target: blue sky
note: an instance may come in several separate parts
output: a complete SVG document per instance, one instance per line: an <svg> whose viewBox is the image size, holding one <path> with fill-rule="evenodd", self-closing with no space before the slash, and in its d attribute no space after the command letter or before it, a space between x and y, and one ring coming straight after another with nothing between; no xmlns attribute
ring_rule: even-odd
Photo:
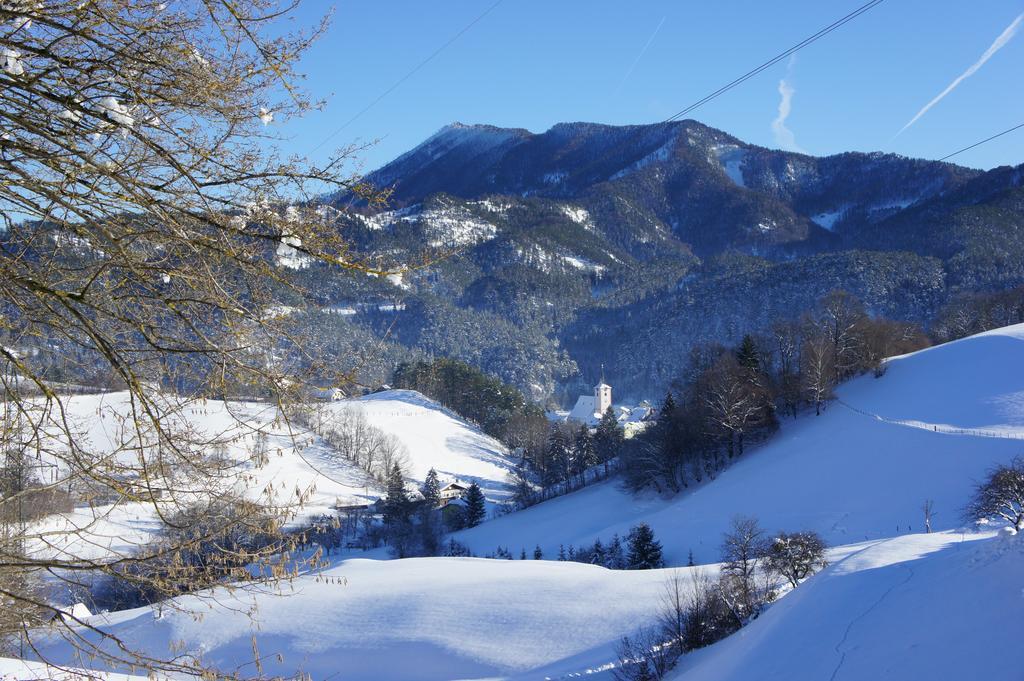
<svg viewBox="0 0 1024 681"><path fill-rule="evenodd" d="M614 124L659 122L859 6L864 0L814 1L717 0L713 2L644 0L626 3L603 0L506 0L408 80L312 155L321 159L330 148L358 140L380 140L362 155L367 170L381 165L454 120L543 131L559 121L591 121ZM1021 0L888 0L778 65L694 112L690 116L749 142L776 148L793 147L818 156L848 150L891 152L934 159L1024 121L1024 23L1014 36L1013 23L1024 11ZM379 0L370 3L337 2L330 31L304 58L305 88L328 101L325 109L279 129L289 150L306 154L488 8L495 0ZM981 168L1024 162L1023 129L956 157L955 162ZM983 56L1001 34L1004 38L987 60L902 132L908 122ZM333 3L306 1L295 20L307 21L330 8ZM779 122L782 91L788 92L789 114Z"/></svg>

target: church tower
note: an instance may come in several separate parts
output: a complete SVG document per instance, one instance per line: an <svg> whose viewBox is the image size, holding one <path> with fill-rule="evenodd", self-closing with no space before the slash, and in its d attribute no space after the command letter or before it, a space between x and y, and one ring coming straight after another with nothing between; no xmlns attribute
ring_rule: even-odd
<svg viewBox="0 0 1024 681"><path fill-rule="evenodd" d="M594 387L595 409L595 413L598 417L603 416L612 403L612 387L605 382L603 367L602 365L602 374L600 382Z"/></svg>

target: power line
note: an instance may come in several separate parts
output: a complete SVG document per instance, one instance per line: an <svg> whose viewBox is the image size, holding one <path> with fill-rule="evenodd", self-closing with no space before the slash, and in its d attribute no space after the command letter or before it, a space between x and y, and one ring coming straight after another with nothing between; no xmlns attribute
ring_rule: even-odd
<svg viewBox="0 0 1024 681"><path fill-rule="evenodd" d="M883 2L885 0L872 0L858 8L783 52L746 73L694 103L664 121L668 123L679 119L756 75L760 73L849 22Z"/></svg>
<svg viewBox="0 0 1024 681"><path fill-rule="evenodd" d="M940 161L944 161L963 152L967 151L1002 136L1021 128L1024 127L1024 122L1021 123L973 144L958 150L937 160Z"/></svg>
<svg viewBox="0 0 1024 681"><path fill-rule="evenodd" d="M501 4L505 0L497 0L453 36L424 59L373 100L325 138L309 152L311 154L317 151L405 82L476 25Z"/></svg>

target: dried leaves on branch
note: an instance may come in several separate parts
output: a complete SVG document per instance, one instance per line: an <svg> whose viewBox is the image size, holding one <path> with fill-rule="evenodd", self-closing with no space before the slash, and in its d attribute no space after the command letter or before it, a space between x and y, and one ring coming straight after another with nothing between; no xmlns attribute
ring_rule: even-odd
<svg viewBox="0 0 1024 681"><path fill-rule="evenodd" d="M342 189L372 203L385 199L348 173L353 147L318 165L275 153L275 126L316 106L297 86L295 64L326 24L296 34L279 31L295 5L271 0L85 0L0 0L0 379L2 386L0 525L0 640L25 652L36 632L51 620L82 624L59 613L43 587L80 588L98 574L128 582L154 600L226 577L244 582L263 572L282 578L297 567L284 556L289 543L281 528L310 493L299 489L288 502L234 498L248 471L266 459L256 434L237 423L229 433L204 433L188 424L206 397L258 396L281 402L303 394L306 378L335 378L337 360L318 357L291 317L274 310L301 308L308 295L292 279L293 270L317 263L380 275L391 270L384 260L355 256L339 233L333 211L310 200ZM126 503L150 507L168 529L165 540L130 551L78 552L67 547L93 542L98 526ZM127 390L126 404L116 423L106 423L110 446L94 447L70 408L70 393L84 384ZM63 633L82 651L152 669L195 670L194 660L153 660L94 631L66 626ZM73 507L91 509L87 523L40 523L49 512ZM264 561L266 570L244 568Z"/></svg>

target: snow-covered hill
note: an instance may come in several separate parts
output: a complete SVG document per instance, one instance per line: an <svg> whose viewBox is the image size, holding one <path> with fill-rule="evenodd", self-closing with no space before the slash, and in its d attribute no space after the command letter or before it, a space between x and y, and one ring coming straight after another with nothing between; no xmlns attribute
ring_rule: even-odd
<svg viewBox="0 0 1024 681"><path fill-rule="evenodd" d="M1000 537L969 535L941 533L906 536L868 546L827 568L773 606L759 619L720 643L685 657L671 677L677 681L876 681L997 679L1009 681L1024 678L1024 646L1020 645L1024 615L1024 538L1007 534Z"/></svg>
<svg viewBox="0 0 1024 681"><path fill-rule="evenodd" d="M961 531L958 511L985 470L1024 451L1024 374L1024 325L996 331L892 360L883 379L861 378L843 387L838 402L821 417L807 417L788 425L771 443L753 450L716 480L671 500L628 498L612 484L591 488L485 524L458 536L481 552L503 544L514 551L540 543L549 558L556 545L604 538L641 520L651 523L675 565L682 565L691 546L699 562L714 563L722 530L736 512L757 515L768 530L816 528L833 544L826 569L771 606L763 616L732 637L683 659L673 678L718 681L758 679L819 680L1019 678L1024 659L1019 626L1024 617L1024 539L995 531ZM465 558L425 558L396 561L348 560L321 574L297 577L287 595L218 591L179 598L186 611L142 608L93 618L90 623L151 654L186 651L228 669L247 668L257 647L267 674L385 680L609 678L616 641L657 617L667 579L676 573L684 579L717 566L631 572L553 561L502 561ZM362 400L372 416L396 423L419 409L445 414L408 396L384 395ZM422 442L448 442L447 456L483 474L485 462L471 449L453 453L448 439L425 430ZM920 504L933 498L940 532L922 535ZM82 665L60 641L43 648L58 661ZM395 431L416 440L413 421Z"/></svg>
<svg viewBox="0 0 1024 681"><path fill-rule="evenodd" d="M385 493L380 484L308 431L287 425L273 405L209 400L189 406L175 417L225 448L227 455L242 458L245 450L254 446L257 430L267 434L269 457L265 466L248 470L246 480L238 482L238 492L256 498L269 498L282 505L294 503L295 490L314 490L309 500L299 510L299 520L330 512L336 504L372 502ZM351 409L363 413L367 422L399 440L408 454L408 484L421 483L431 467L436 468L442 479L477 480L489 501L500 502L511 493L505 478L512 464L503 445L417 392L395 390L355 399L321 404L326 422L339 412ZM160 527L153 507L138 502L85 506L38 523L39 531L53 530L36 550L46 552L71 552L96 558L110 551L124 556L151 540ZM123 422L130 409L127 393L75 396L68 400L69 417L82 431L82 444L97 452L114 452L125 439ZM71 535L62 534L71 527L88 529Z"/></svg>
<svg viewBox="0 0 1024 681"><path fill-rule="evenodd" d="M698 562L717 561L720 537L735 514L756 516L768 530L814 529L833 546L923 531L922 503L931 498L938 513L932 525L938 529L956 528L972 486L992 466L1024 451L1024 325L1009 327L890 360L884 377L863 376L839 388L840 403L833 403L824 414L784 422L781 432L764 446L753 448L716 480L667 500L655 497L634 498L613 482L594 486L460 533L457 538L482 554L500 545L516 550L539 543L550 556L560 545L579 545L628 533L630 526L647 521L664 544L669 562L684 564L691 549Z"/></svg>

